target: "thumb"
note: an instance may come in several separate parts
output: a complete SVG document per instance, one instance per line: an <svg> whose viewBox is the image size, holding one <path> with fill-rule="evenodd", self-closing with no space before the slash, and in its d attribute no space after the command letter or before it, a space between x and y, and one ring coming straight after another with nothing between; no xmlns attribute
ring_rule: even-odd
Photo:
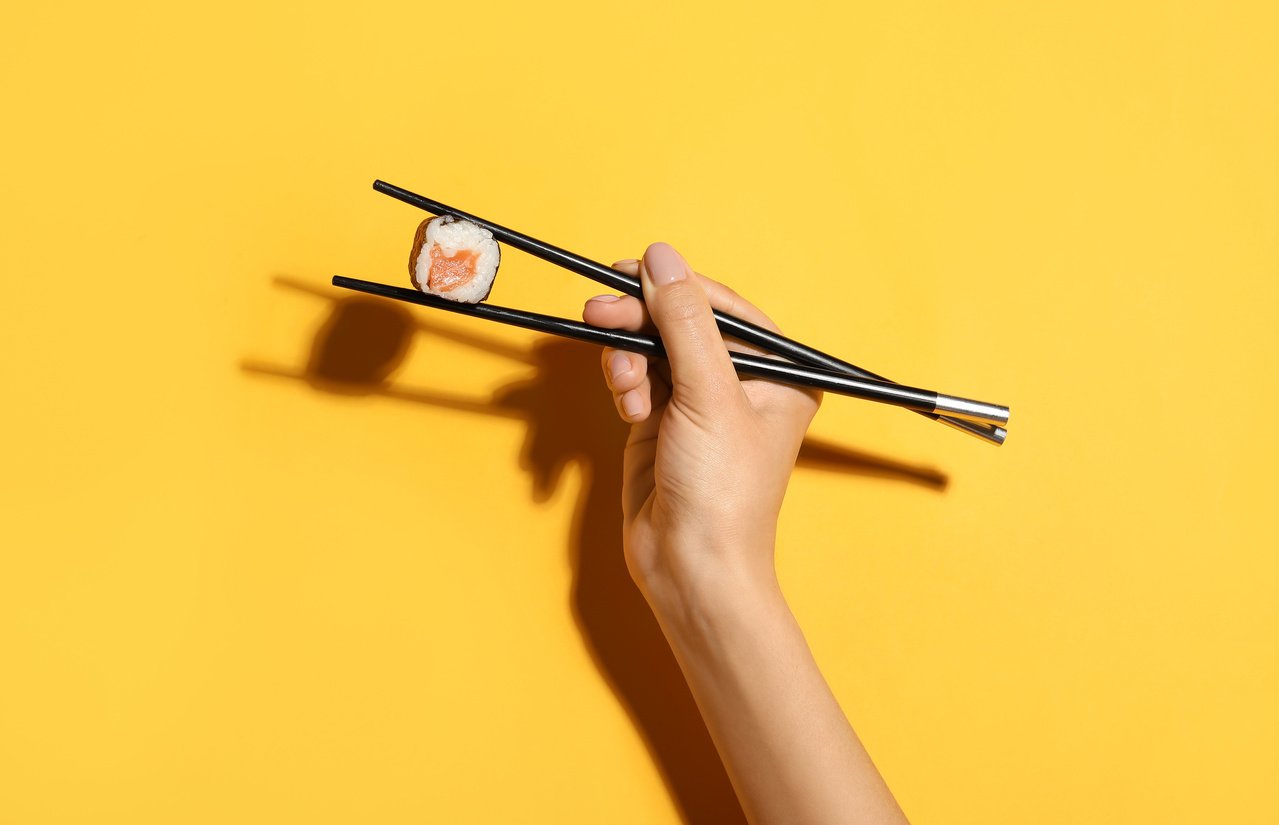
<svg viewBox="0 0 1279 825"><path fill-rule="evenodd" d="M707 410L722 401L738 382L727 348L716 325L708 298L683 257L667 243L656 243L649 246L640 264L640 275L648 311L662 338L671 370L673 399L677 403L685 403Z"/></svg>

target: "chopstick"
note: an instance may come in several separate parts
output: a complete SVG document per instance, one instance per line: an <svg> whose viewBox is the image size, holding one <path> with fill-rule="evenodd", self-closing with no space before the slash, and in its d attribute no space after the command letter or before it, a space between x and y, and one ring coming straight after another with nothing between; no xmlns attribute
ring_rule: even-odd
<svg viewBox="0 0 1279 825"><path fill-rule="evenodd" d="M929 413L944 409L951 415L981 423L1005 424L1008 418L1008 409L1001 406L892 383L857 378L846 374L798 365L785 361L730 351L731 362L740 375L758 377L794 385L816 388L844 395ZM453 301L412 289L334 275L332 282L334 286L583 341L635 352L651 357L665 357L665 351L659 337L633 332L603 328L567 319L484 303L470 304Z"/></svg>
<svg viewBox="0 0 1279 825"><path fill-rule="evenodd" d="M643 299L642 287L638 279L592 260L380 180L376 180L372 186L376 191L436 215L452 215L472 222L490 231L497 240L628 295ZM716 309L714 315L721 332L801 364L874 382L891 384L895 382L823 352ZM911 408L923 415L996 445L1002 444L1007 436L1003 426L970 422L961 410L943 408L935 412Z"/></svg>

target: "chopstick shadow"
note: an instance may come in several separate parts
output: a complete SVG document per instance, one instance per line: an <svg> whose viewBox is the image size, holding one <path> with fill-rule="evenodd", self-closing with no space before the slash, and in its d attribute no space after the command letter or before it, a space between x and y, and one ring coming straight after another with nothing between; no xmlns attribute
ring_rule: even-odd
<svg viewBox="0 0 1279 825"><path fill-rule="evenodd" d="M518 462L530 475L534 500L545 501L555 492L567 467L577 463L583 478L568 537L568 549L573 576L570 608L593 660L639 731L684 821L691 824L745 822L736 797L679 668L657 624L626 569L621 546L620 490L626 426L618 419L601 380L597 347L549 338L524 351L486 337L423 322L398 303L357 296L334 298L329 291L278 278L279 285L301 289L332 301L330 314L315 335L306 366L296 370L247 360L240 365L244 371L301 380L322 393L373 395L467 412L522 420L528 426ZM395 386L392 379L417 333L440 337L502 355L533 368L530 376L503 386L486 400ZM934 490L946 488L945 474L829 443L809 439L800 453L800 466L906 482Z"/></svg>

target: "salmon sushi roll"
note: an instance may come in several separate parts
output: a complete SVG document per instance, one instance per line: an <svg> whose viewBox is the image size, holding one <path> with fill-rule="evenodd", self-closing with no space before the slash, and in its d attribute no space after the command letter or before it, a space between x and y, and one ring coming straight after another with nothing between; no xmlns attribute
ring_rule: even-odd
<svg viewBox="0 0 1279 825"><path fill-rule="evenodd" d="M479 303L489 296L500 261L499 244L488 230L472 222L449 215L443 215L423 222L417 229L409 264L413 285L423 292L463 303Z"/></svg>

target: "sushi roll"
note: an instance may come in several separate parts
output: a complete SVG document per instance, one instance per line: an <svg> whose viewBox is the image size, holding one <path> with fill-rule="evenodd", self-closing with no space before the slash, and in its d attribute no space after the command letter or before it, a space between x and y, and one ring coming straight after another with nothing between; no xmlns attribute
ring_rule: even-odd
<svg viewBox="0 0 1279 825"><path fill-rule="evenodd" d="M500 261L499 244L488 230L472 222L449 215L443 215L423 222L417 229L409 264L413 285L423 292L463 303L480 303L490 294Z"/></svg>

